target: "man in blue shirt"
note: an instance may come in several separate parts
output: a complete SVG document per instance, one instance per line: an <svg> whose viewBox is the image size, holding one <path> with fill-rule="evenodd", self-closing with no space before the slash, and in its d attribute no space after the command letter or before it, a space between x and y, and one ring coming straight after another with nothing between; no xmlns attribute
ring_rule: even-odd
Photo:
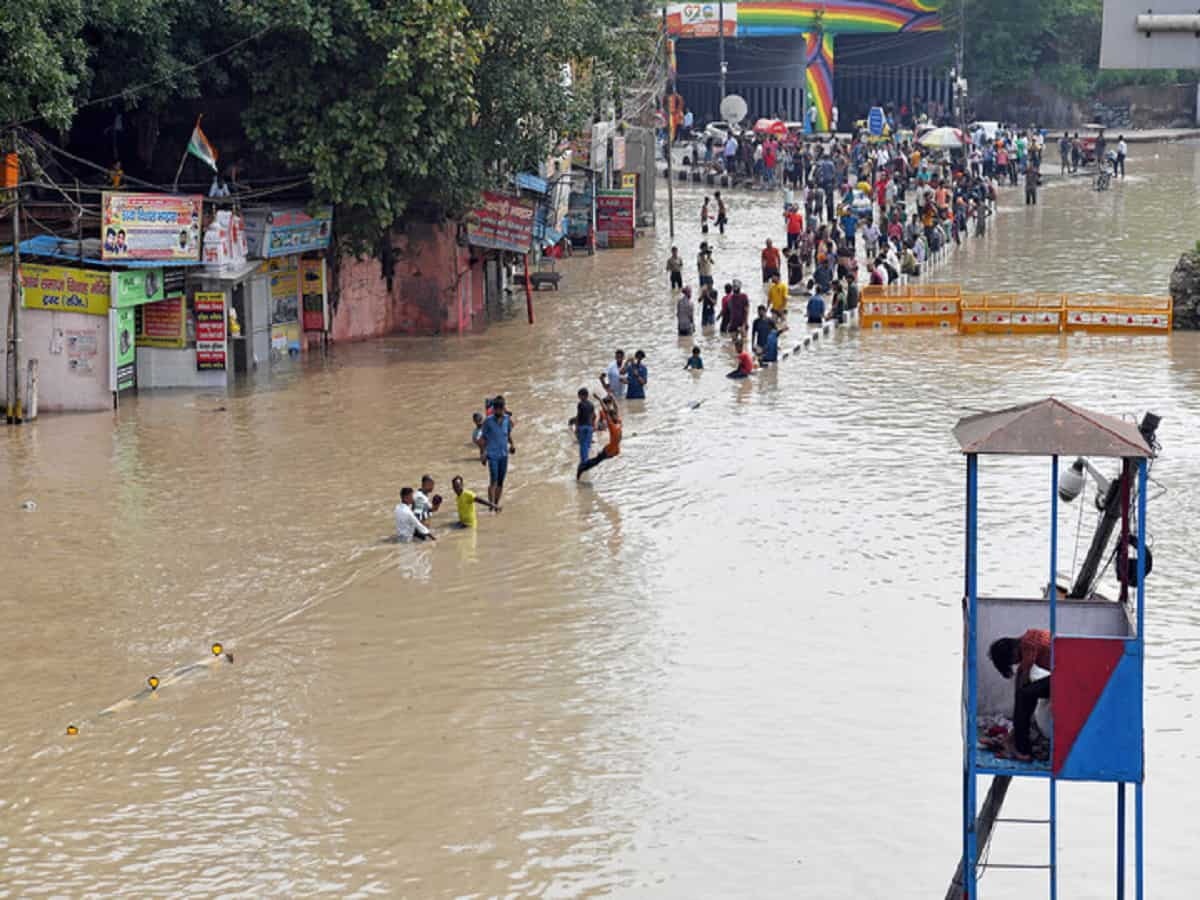
<svg viewBox="0 0 1200 900"><path fill-rule="evenodd" d="M631 400L636 399L645 399L645 386L648 376L647 368L644 363L645 353L639 349L635 354L634 358L626 367L627 386L626 393L626 398Z"/></svg>
<svg viewBox="0 0 1200 900"><path fill-rule="evenodd" d="M818 325L823 324L825 309L825 302L820 293L814 293L809 299L806 310L808 324Z"/></svg>
<svg viewBox="0 0 1200 900"><path fill-rule="evenodd" d="M500 502L507 471L509 454L517 451L511 439L512 424L511 417L506 413L505 400L502 396L497 396L492 403L492 414L483 422L481 438L490 477L488 491L488 498L496 512L500 512Z"/></svg>
<svg viewBox="0 0 1200 900"><path fill-rule="evenodd" d="M847 246L853 252L856 246L855 241L856 229L858 222L857 217L849 206L843 208L843 214L841 218L841 223Z"/></svg>

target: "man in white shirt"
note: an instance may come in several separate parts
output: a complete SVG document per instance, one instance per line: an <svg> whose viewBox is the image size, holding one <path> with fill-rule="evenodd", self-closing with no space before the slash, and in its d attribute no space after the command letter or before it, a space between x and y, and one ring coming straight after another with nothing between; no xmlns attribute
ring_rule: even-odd
<svg viewBox="0 0 1200 900"><path fill-rule="evenodd" d="M1127 145L1123 135L1119 135L1116 153L1116 158L1114 162L1114 176L1119 172L1120 176L1124 179L1125 173L1125 161L1127 153Z"/></svg>
<svg viewBox="0 0 1200 900"><path fill-rule="evenodd" d="M414 492L411 487L404 487L401 491L401 502L395 509L395 516L397 540L406 543L415 540L435 540L433 533L419 521L413 510Z"/></svg>
<svg viewBox="0 0 1200 900"><path fill-rule="evenodd" d="M432 477L424 474L421 481L421 488L414 492L413 512L421 523L429 520L434 512L438 510L441 504L441 497L434 494L435 483Z"/></svg>
<svg viewBox="0 0 1200 900"><path fill-rule="evenodd" d="M618 399L624 399L627 381L627 377L624 373L625 357L624 351L618 348L615 352L615 359L601 378L602 385Z"/></svg>

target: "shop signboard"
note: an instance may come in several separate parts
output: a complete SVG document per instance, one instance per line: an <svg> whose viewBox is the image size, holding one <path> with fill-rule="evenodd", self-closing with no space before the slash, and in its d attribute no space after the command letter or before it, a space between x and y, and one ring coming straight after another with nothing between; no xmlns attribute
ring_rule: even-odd
<svg viewBox="0 0 1200 900"><path fill-rule="evenodd" d="M634 246L635 197L632 190L608 190L597 192L596 207L596 228L598 237L610 248L630 248Z"/></svg>
<svg viewBox="0 0 1200 900"><path fill-rule="evenodd" d="M312 214L301 208L248 210L244 215L247 248L250 256L268 259L328 248L331 239L333 219L333 209L330 205L317 208Z"/></svg>
<svg viewBox="0 0 1200 900"><path fill-rule="evenodd" d="M104 192L102 196L102 260L163 260L196 261L200 260L202 195L143 194L120 192Z"/></svg>
<svg viewBox="0 0 1200 900"><path fill-rule="evenodd" d="M136 383L136 357L134 308L111 308L109 313L112 369L110 374L111 388L118 393L134 387Z"/></svg>
<svg viewBox="0 0 1200 900"><path fill-rule="evenodd" d="M706 38L717 37L723 30L726 37L735 37L737 32L737 2L724 2L723 6L715 0L711 2L681 3L669 3L667 10L667 19L668 33L684 38Z"/></svg>
<svg viewBox="0 0 1200 900"><path fill-rule="evenodd" d="M163 269L157 268L114 272L115 283L114 304L117 308L126 308L162 300L164 296Z"/></svg>
<svg viewBox="0 0 1200 900"><path fill-rule="evenodd" d="M179 349L186 345L186 301L184 297L173 297L149 303L135 307L136 319L135 341L137 346Z"/></svg>
<svg viewBox="0 0 1200 900"><path fill-rule="evenodd" d="M224 304L225 296L223 292L197 292L194 297L194 303L196 330L196 357L198 370L224 370L226 366L226 328Z"/></svg>
<svg viewBox="0 0 1200 900"><path fill-rule="evenodd" d="M468 243L474 246L523 254L529 253L532 243L536 209L533 200L492 192L483 192L481 205L465 216Z"/></svg>
<svg viewBox="0 0 1200 900"><path fill-rule="evenodd" d="M326 327L325 312L324 261L319 259L306 259L301 261L302 323L303 331L324 331Z"/></svg>
<svg viewBox="0 0 1200 900"><path fill-rule="evenodd" d="M110 304L111 282L109 272L38 264L22 263L19 268L24 308L74 312L92 315L107 315Z"/></svg>

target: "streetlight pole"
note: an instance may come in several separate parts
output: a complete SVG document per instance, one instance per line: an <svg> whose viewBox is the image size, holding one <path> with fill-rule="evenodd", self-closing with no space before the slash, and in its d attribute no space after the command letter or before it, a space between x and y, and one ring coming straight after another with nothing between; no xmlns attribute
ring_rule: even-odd
<svg viewBox="0 0 1200 900"><path fill-rule="evenodd" d="M667 82L663 108L665 116L666 136L665 142L666 152L666 174L668 182L669 231L670 238L674 240L675 232L672 149L674 101L674 81L671 63L671 50L667 16L667 8L664 4L662 12L663 45L666 59L666 74Z"/></svg>
<svg viewBox="0 0 1200 900"><path fill-rule="evenodd" d="M718 40L719 60L719 90L718 107L724 99L726 95L726 86L727 64L725 52L724 9L724 5L723 0L720 1L718 10L719 22Z"/></svg>

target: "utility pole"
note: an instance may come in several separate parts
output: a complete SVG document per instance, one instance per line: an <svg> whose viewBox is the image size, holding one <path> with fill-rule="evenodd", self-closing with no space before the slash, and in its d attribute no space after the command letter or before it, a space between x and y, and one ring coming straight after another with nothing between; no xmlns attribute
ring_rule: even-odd
<svg viewBox="0 0 1200 900"><path fill-rule="evenodd" d="M718 47L719 51L719 88L718 109L726 94L727 63L725 53L724 5L723 0L720 1L718 10L719 18Z"/></svg>
<svg viewBox="0 0 1200 900"><path fill-rule="evenodd" d="M956 66L955 94L960 130L965 146L966 132L966 87L965 70L965 19L966 13L965 0L960 0L960 16ZM964 155L967 152L964 145Z"/></svg>
<svg viewBox="0 0 1200 900"><path fill-rule="evenodd" d="M22 424L23 412L20 391L20 304L21 290L19 273L20 261L20 208L19 177L19 153L15 132L13 138L13 152L18 154L18 168L17 183L13 185L12 232L13 247L8 325L6 411L7 424Z"/></svg>
<svg viewBox="0 0 1200 900"><path fill-rule="evenodd" d="M662 12L663 44L666 57L666 70L667 80L666 93L663 106L666 122L666 173L668 182L669 236L674 239L675 231L673 181L673 146L674 78L672 67L672 49L668 29L667 8L664 4Z"/></svg>

